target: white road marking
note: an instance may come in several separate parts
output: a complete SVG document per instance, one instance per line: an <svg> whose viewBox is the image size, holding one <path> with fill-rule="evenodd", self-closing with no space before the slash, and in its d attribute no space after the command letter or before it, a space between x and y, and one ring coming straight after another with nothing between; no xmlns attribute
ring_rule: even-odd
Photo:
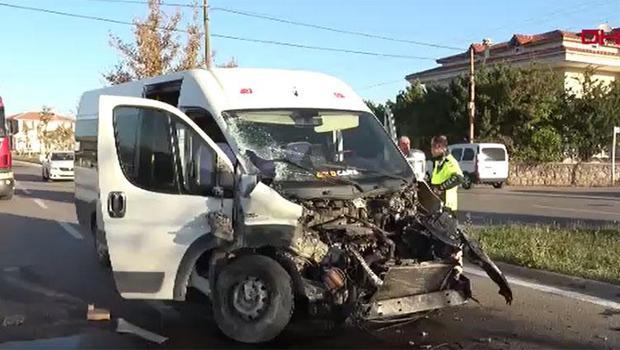
<svg viewBox="0 0 620 350"><path fill-rule="evenodd" d="M48 208L46 204L40 199L36 198L37 199L33 199L34 202L41 207L41 208L46 209Z"/></svg>
<svg viewBox="0 0 620 350"><path fill-rule="evenodd" d="M535 207L543 209L548 209L564 211L577 212L583 213L584 212L598 214L610 215L615 216L619 216L619 212L612 212L597 210L580 209L572 208L564 208L551 206L539 205L536 204L532 206Z"/></svg>
<svg viewBox="0 0 620 350"><path fill-rule="evenodd" d="M509 283L540 291L573 299L594 304L608 308L620 310L620 303L597 297L563 289L527 281L518 278L506 276ZM469 274L481 277L487 277L487 274L481 270L469 267L464 267L464 271Z"/></svg>
<svg viewBox="0 0 620 350"><path fill-rule="evenodd" d="M73 237L76 239L82 240L84 238L83 237L80 232L73 227L70 223L65 222L57 221L60 226L68 233Z"/></svg>

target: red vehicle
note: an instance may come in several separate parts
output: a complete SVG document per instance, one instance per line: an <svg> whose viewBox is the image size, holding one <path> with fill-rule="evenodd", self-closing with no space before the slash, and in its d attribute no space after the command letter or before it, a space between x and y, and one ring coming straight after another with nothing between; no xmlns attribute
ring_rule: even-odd
<svg viewBox="0 0 620 350"><path fill-rule="evenodd" d="M8 199L12 198L14 191L14 185L15 185L12 167L12 159L10 149L10 139L5 119L4 106L1 96L0 98L0 199Z"/></svg>

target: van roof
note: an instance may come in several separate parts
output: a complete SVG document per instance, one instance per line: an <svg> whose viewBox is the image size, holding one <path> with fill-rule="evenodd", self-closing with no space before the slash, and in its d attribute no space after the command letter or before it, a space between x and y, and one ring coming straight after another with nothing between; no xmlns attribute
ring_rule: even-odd
<svg viewBox="0 0 620 350"><path fill-rule="evenodd" d="M220 110L282 108L307 108L370 111L362 99L345 83L339 79L322 73L297 70L270 69L258 68L215 68L210 70L202 69L196 69L168 74L126 83L87 92L82 97L87 99L102 95L141 96L143 86L169 81L190 78L195 81L202 88L195 88L208 96L210 101L217 101L217 106Z"/></svg>

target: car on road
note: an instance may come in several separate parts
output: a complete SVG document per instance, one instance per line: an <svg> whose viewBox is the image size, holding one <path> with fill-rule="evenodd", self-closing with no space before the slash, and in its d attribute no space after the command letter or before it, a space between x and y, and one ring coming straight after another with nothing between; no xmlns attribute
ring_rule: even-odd
<svg viewBox="0 0 620 350"><path fill-rule="evenodd" d="M459 163L464 175L465 180L462 187L466 189L471 188L473 184L490 184L495 188L501 188L508 178L509 170L509 164L508 153L505 145L498 143L467 143L463 144L453 144L448 147L450 152Z"/></svg>
<svg viewBox="0 0 620 350"><path fill-rule="evenodd" d="M70 180L74 179L74 153L70 151L52 151L42 160L42 178L44 181L59 180Z"/></svg>
<svg viewBox="0 0 620 350"><path fill-rule="evenodd" d="M426 179L426 157L423 151L415 149L412 149L408 157L405 157L410 165L411 166L416 177L419 181Z"/></svg>
<svg viewBox="0 0 620 350"><path fill-rule="evenodd" d="M462 273L462 255L487 271L509 304L513 295L503 274L481 249L456 225L455 219L441 209L441 202L424 182L416 182L411 166L361 98L346 83L325 74L299 71L232 68L177 72L86 92L81 97L77 115L75 205L79 223L94 234L95 249L102 262L110 264L117 289L123 298L185 301L190 288L210 298L216 324L227 337L246 343L266 342L277 336L288 324L294 311L340 323L351 317L360 323L382 324L420 317L433 310L462 305L471 297L470 281Z"/></svg>
<svg viewBox="0 0 620 350"><path fill-rule="evenodd" d="M5 120L4 104L2 99L0 96L0 200L7 200L12 198L14 193L15 183L12 163L12 159L10 143L10 137Z"/></svg>

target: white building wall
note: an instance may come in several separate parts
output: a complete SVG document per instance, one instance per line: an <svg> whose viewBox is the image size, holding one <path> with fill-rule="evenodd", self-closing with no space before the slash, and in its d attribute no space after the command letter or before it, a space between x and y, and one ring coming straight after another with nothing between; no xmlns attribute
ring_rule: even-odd
<svg viewBox="0 0 620 350"><path fill-rule="evenodd" d="M18 153L40 153L41 151L42 145L39 139L37 128L40 121L36 120L18 120L18 128L19 132L13 135L13 149ZM47 126L47 131L51 131L56 130L59 126L63 125L66 127L75 128L75 123L73 122L63 120L61 121L50 121Z"/></svg>

